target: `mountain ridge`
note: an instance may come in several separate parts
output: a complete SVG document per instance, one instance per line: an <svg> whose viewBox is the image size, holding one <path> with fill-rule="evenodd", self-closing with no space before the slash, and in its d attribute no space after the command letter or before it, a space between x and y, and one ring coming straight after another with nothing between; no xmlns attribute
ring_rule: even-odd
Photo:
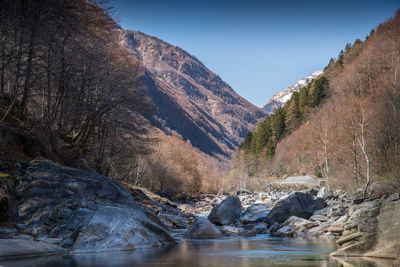
<svg viewBox="0 0 400 267"><path fill-rule="evenodd" d="M258 119L264 118L266 113L236 93L221 77L210 70L197 58L177 46L168 43L158 38L138 31L122 30L120 34L120 41L136 58L143 66L145 70L143 81L155 107L155 117L151 119L152 123L166 133L180 136L183 140L189 140L193 146L210 155L220 155L227 157L234 151L249 130L253 128Z"/></svg>

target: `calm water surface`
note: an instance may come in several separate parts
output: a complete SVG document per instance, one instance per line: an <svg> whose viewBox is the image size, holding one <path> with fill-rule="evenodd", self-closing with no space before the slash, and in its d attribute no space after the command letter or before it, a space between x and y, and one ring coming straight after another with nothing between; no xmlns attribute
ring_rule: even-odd
<svg viewBox="0 0 400 267"><path fill-rule="evenodd" d="M180 244L174 247L165 249L154 249L123 252L96 253L65 256L55 256L21 260L0 262L0 266L8 267L37 266L104 266L175 266L177 267L186 266L192 267L199 266L209 267L214 266L326 266L386 266L375 262L366 262L356 258L353 262L334 259L328 255L335 249L335 241L331 239L307 240L302 239L274 238L267 235L259 235L255 237L237 237L208 240L196 240L180 239Z"/></svg>

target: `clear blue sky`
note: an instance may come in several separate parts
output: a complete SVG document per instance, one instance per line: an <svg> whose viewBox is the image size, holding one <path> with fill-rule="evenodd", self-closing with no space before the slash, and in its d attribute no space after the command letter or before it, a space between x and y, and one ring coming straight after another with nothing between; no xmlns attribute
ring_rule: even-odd
<svg viewBox="0 0 400 267"><path fill-rule="evenodd" d="M277 90L282 90L294 82L318 69L323 69L331 58L336 56L348 41L352 43L356 38L363 39L377 25L395 14L400 5L399 0L369 0L307 1L285 0L271 1L249 0L205 0L201 1L179 0L113 0L110 4L115 7L115 14L119 16L120 25L127 29L142 31L182 48L198 58L210 69L217 74L238 93L256 105L261 107Z"/></svg>

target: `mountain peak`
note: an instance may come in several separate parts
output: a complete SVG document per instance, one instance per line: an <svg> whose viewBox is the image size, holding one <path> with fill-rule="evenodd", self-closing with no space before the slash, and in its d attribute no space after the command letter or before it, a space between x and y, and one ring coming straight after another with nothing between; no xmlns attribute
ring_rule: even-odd
<svg viewBox="0 0 400 267"><path fill-rule="evenodd" d="M265 117L267 113L240 96L216 74L211 71L198 59L179 47L172 45L157 38L137 31L122 31L120 39L122 44L127 47L143 66L145 70L144 83L155 107L155 117L152 121L154 125L166 133L176 135L191 142L193 146L210 155L216 155L229 156L236 148L248 131L254 127L258 119Z"/></svg>
<svg viewBox="0 0 400 267"><path fill-rule="evenodd" d="M318 70L294 83L282 91L279 91L272 96L263 107L263 111L264 110L269 114L271 114L275 109L283 106L291 97L294 92L298 91L305 86L306 86L314 79L323 73L323 71L319 70Z"/></svg>

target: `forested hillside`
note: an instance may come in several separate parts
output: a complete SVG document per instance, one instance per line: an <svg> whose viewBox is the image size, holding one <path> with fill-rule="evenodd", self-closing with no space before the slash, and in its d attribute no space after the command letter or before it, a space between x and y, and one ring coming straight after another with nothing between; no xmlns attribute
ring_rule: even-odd
<svg viewBox="0 0 400 267"><path fill-rule="evenodd" d="M400 57L400 14L398 11L395 17L378 26L362 41L358 39L352 44L347 44L336 59L331 60L322 74L311 83L293 95L283 108L278 109L257 126L253 132L249 132L238 150L231 176L236 177L245 173L248 181L261 177L308 173L318 177L326 177L332 185L337 184L350 186L357 185L369 185L372 181L381 180L399 181L400 169L399 141L400 135L400 83L399 79Z"/></svg>
<svg viewBox="0 0 400 267"><path fill-rule="evenodd" d="M20 164L26 163L39 156L45 157L66 165L93 171L136 185L141 185L162 193L195 192L215 189L223 175L222 171L226 169L219 160L201 151L226 157L237 147L241 135L251 128L257 117L263 116L263 111L240 97L216 75L205 68L203 64L177 47L164 43L160 40L143 34L142 47L147 47L146 38L163 44L169 49L177 50L182 56L169 57L169 60L181 60L188 69L193 64L202 73L203 85L196 84L190 76L196 74L195 70L186 69L186 76L169 85L152 75L139 59L153 57L150 52L141 51L140 58L132 54L132 49L121 44L121 28L112 16L113 9L101 1L2 1L0 12L0 168L11 169ZM230 99L237 112L227 109L222 99ZM157 102L161 94L165 94L168 88L168 102ZM157 127L170 134L176 133L177 138L160 133ZM180 97L185 90L193 99ZM168 121L167 125L155 122L161 119ZM156 64L164 64L162 60L153 59ZM230 118L223 125L222 118ZM204 98L199 98L200 91L204 93ZM178 72L169 68L170 73Z"/></svg>
<svg viewBox="0 0 400 267"><path fill-rule="evenodd" d="M46 145L50 146L49 153L42 151L43 157L47 154L56 154L63 161L80 164L77 159L85 157L90 167L101 173L110 173L116 163L121 164L121 159L126 159L144 149L146 143L145 138L149 126L138 113L148 109L149 103L138 85L141 67L118 43L113 33L118 26L108 13L108 7L99 2L91 1L3 1L0 12L1 28L0 92L7 107L0 119L4 134L11 132L18 134L18 129L13 128L7 122L9 115L15 115L19 111L18 117L22 122L21 127L26 126L32 134L36 135L40 132L52 137ZM68 158L66 150L72 153Z"/></svg>

